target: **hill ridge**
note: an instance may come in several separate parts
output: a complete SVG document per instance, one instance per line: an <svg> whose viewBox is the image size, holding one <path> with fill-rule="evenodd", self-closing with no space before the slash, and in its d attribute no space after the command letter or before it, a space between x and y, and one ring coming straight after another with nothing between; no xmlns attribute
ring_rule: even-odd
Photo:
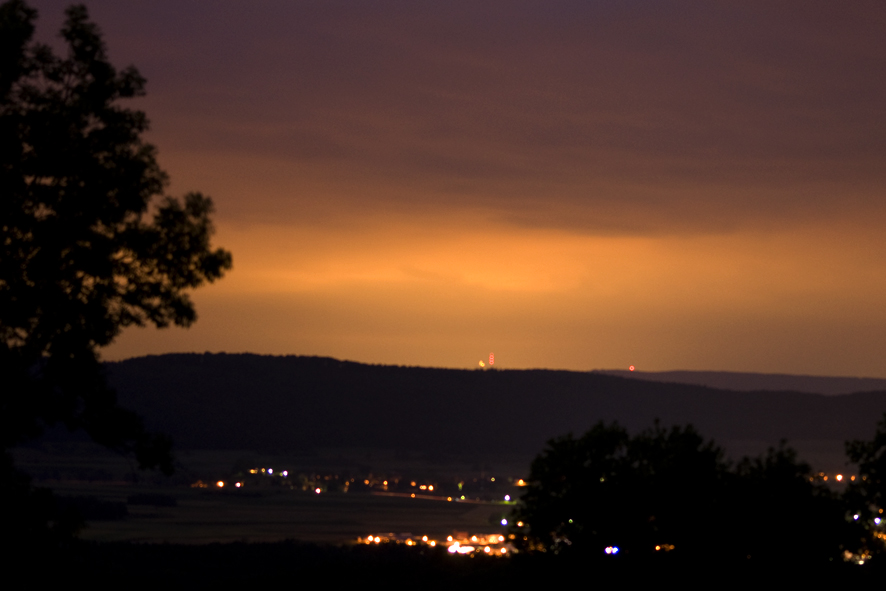
<svg viewBox="0 0 886 591"><path fill-rule="evenodd" d="M664 425L693 423L704 436L723 444L733 440L753 440L776 444L780 439L841 441L870 437L886 406L886 392L867 392L834 396L798 392L732 391L697 385L652 382L596 372L534 369L484 371L362 364L327 357L213 353L185 353L136 358L107 364L108 373L123 405L143 414L149 427L170 434L179 448L279 450L304 450L327 446L405 449L435 453L483 451L537 454L549 438L571 432L580 434L596 422L617 420L632 430L647 428L657 417Z"/></svg>

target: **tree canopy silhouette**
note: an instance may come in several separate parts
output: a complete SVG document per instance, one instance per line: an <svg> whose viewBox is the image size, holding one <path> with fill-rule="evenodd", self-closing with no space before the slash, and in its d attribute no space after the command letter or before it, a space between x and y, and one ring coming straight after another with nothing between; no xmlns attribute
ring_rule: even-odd
<svg viewBox="0 0 886 591"><path fill-rule="evenodd" d="M118 72L108 61L102 36L82 5L68 8L61 34L68 48L66 57L57 57L49 47L32 42L37 12L20 0L11 0L0 5L0 285L0 373L3 377L1 417L3 450L40 435L46 427L58 423L87 432L98 443L136 456L140 467L159 467L169 473L172 468L169 440L147 432L138 416L119 407L101 369L98 349L111 343L124 327L144 324L189 326L197 316L186 291L221 277L232 266L229 252L210 248L212 202L197 192L180 199L163 196L168 179L157 163L155 148L141 139L149 124L143 112L120 106L124 100L143 95L145 81L133 66ZM8 450L5 461L8 486L21 486L21 478L10 476Z"/></svg>
<svg viewBox="0 0 886 591"><path fill-rule="evenodd" d="M820 563L862 554L863 532L847 515L841 499L815 479L810 466L798 460L795 452L783 443L757 459L746 458L734 465L726 460L722 449L704 438L690 426L665 428L658 424L632 437L620 425L600 423L579 438L569 435L552 440L532 464L528 486L515 511L515 540L522 549L603 558L614 553L640 560L669 554L683 559L744 561L752 559L772 565L779 561Z"/></svg>
<svg viewBox="0 0 886 591"><path fill-rule="evenodd" d="M545 450L532 463L528 488L519 505L515 519L525 524L519 540L525 535L524 546L558 553L579 551L603 554L606 547L618 547L621 552L652 553L656 546L685 548L699 543L696 534L705 527L721 499L728 468L722 450L711 442L706 442L691 426L666 429L658 424L634 437L618 424L607 425L601 422L577 439L570 435L551 440Z"/></svg>
<svg viewBox="0 0 886 591"><path fill-rule="evenodd" d="M871 550L880 553L886 552L886 514L883 509L886 505L886 412L878 423L873 437L870 441L862 440L854 440L846 443L846 452L850 461L858 466L859 476L849 484L847 495L853 515L858 517L859 522L868 529L871 538L870 543Z"/></svg>

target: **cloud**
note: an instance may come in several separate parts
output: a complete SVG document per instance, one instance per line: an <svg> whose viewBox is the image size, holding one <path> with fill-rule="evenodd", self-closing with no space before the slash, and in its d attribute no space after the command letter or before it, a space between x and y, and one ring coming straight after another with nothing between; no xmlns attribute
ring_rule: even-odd
<svg viewBox="0 0 886 591"><path fill-rule="evenodd" d="M232 20L238 3L220 3L200 27L175 26L158 60L153 115L162 149L205 154L206 158L264 159L274 164L264 183L290 188L291 199L263 198L259 187L249 196L221 194L220 201L244 200L282 216L297 216L313 197L303 188L321 182L342 206L339 215L372 207L469 209L478 205L494 210L501 220L587 233L719 232L762 223L792 224L831 215L883 215L879 195L885 181L886 119L880 116L886 93L882 10L870 2L835 11L826 4L764 4L738 8L723 2L689 8L679 3L627 2L614 6L603 3L564 3L552 11L547 3L489 4L380 3L375 5L258 3L241 22ZM163 5L152 10L156 24L176 13ZM178 10L193 17L195 3Z"/></svg>
<svg viewBox="0 0 886 591"><path fill-rule="evenodd" d="M234 251L235 268L227 279L197 295L207 313L189 336L160 332L150 347L297 352L396 363L471 365L495 343L507 343L510 366L589 367L634 363L652 370L684 367L876 374L884 348L882 229L886 220L886 76L886 11L877 0L742 3L649 1L333 2L157 0L148 4L92 0L89 10L104 31L113 62L137 65L148 80L148 96L136 103L148 113L162 166L171 174L173 194L199 189L216 199L219 243ZM43 39L51 38L66 1L39 0ZM119 355L141 351L136 338L122 341Z"/></svg>

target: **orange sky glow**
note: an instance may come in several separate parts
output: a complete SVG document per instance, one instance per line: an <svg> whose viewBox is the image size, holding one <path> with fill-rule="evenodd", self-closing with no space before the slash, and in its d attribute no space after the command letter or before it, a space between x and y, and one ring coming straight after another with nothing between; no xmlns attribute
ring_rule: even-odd
<svg viewBox="0 0 886 591"><path fill-rule="evenodd" d="M193 292L200 320L190 329L128 329L103 354L109 360L184 350L319 355L372 363L468 368L495 352L496 367L684 369L748 371L886 377L886 144L885 13L878 3L779 2L749 3L616 2L362 3L161 1L137 6L104 0L86 3L105 36L113 63L137 66L148 81L148 95L134 104L148 113L161 165L171 174L170 194L200 189L216 202L216 244L233 252L234 268L223 280ZM40 14L39 36L50 42L66 2L33 1Z"/></svg>

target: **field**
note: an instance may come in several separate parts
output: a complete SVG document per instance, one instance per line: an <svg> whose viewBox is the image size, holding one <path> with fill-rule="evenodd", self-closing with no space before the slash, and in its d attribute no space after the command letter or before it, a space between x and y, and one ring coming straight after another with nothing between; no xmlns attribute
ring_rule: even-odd
<svg viewBox="0 0 886 591"><path fill-rule="evenodd" d="M82 539L106 542L129 541L141 542L202 544L216 542L274 542L290 539L317 542L348 542L369 534L394 533L445 537L456 532L482 533L503 530L500 525L492 526L510 507L502 505L463 503L375 495L370 493L314 493L290 490L250 492L244 490L224 491L205 489L158 487L149 488L104 484L65 484L54 487L59 494L69 497L93 497L104 501L125 503L130 494L162 495L176 499L176 506L128 505L128 516L120 520L91 520L81 535Z"/></svg>
<svg viewBox="0 0 886 591"><path fill-rule="evenodd" d="M168 479L154 472L137 471L125 458L91 444L56 443L17 449L16 462L35 479L35 484L52 489L61 497L78 499L98 507L98 518L89 518L80 538L102 542L137 542L191 544L222 542L275 542L291 539L300 541L338 543L355 541L359 537L386 533L424 535L444 538L455 533L492 533L504 530L499 522L512 508L505 504L455 502L360 492L324 492L320 494L278 486L258 486L239 489L194 488L190 485L200 479L208 483L227 476L246 453L209 451L180 453L176 475ZM464 478L480 476L467 464L436 464L431 475L419 462L375 453L371 468L378 474L409 474L421 471L439 481L452 481L458 473ZM282 465L308 472L323 467L333 472L354 471L353 463L324 457L302 458L253 457L248 458L258 465ZM142 504L127 502L135 495L167 502ZM125 507L126 517L113 518Z"/></svg>

